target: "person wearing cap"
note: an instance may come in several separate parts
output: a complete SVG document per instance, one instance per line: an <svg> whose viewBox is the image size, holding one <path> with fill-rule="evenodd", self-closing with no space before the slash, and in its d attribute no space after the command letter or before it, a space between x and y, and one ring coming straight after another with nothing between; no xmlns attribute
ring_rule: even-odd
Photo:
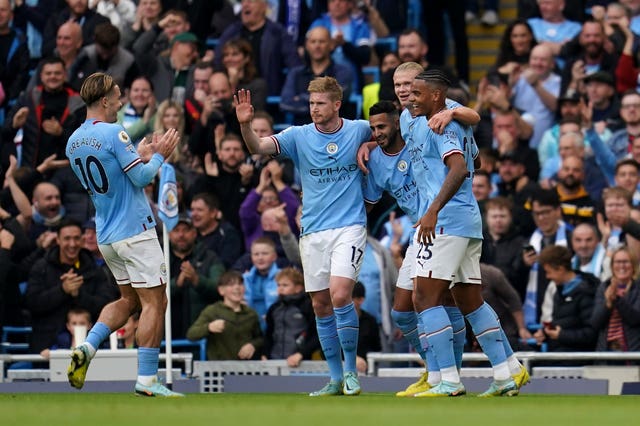
<svg viewBox="0 0 640 426"><path fill-rule="evenodd" d="M606 72L613 76L615 71L618 60L617 55L606 51L605 44L608 40L602 23L594 20L587 20L582 25L581 31L578 37L563 46L559 56L567 62L562 71L562 91L569 89L582 90L580 83L586 76L595 71L601 71Z"/></svg>
<svg viewBox="0 0 640 426"><path fill-rule="evenodd" d="M174 36L171 42L169 54L165 56L157 56L151 51L144 52L136 55L137 64L153 85L156 102L160 103L166 99L171 99L181 104L185 101L186 93L186 88L192 85L194 67L199 55L199 41L196 35L190 32L184 32Z"/></svg>
<svg viewBox="0 0 640 426"><path fill-rule="evenodd" d="M580 104L581 98L580 93L573 89L569 89L561 94L557 100L557 119L556 123L544 132L537 148L539 161L543 168L548 159L558 154L558 139L561 133L560 124L563 120L567 120L580 121Z"/></svg>
<svg viewBox="0 0 640 426"><path fill-rule="evenodd" d="M526 236L530 235L535 228L534 224L531 217L526 208L527 203L533 192L540 188L537 181L530 179L525 173L525 169L524 159L515 152L507 152L499 157L498 173L500 180L498 184L498 195L510 199L513 204L513 208L512 215L514 219L514 225L519 234Z"/></svg>
<svg viewBox="0 0 640 426"><path fill-rule="evenodd" d="M611 73L604 71L597 71L584 77L585 89L587 99L586 103L592 105L592 112L591 123L605 122L610 127L617 129L619 117L620 104L615 91L615 80Z"/></svg>
<svg viewBox="0 0 640 426"><path fill-rule="evenodd" d="M217 284L220 277L225 270L224 266L214 251L210 250L205 244L197 243L198 233L188 215L184 213L179 215L178 224L169 232L170 246L170 277L172 312L172 336L177 339L186 338L186 334L189 327L196 319L200 312L208 305L217 301L221 298L217 290Z"/></svg>

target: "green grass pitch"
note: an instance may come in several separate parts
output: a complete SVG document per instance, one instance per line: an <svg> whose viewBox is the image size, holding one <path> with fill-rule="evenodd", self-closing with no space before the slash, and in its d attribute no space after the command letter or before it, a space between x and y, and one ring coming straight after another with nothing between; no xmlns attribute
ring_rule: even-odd
<svg viewBox="0 0 640 426"><path fill-rule="evenodd" d="M640 396L598 396L522 395L512 398L479 399L472 395L456 398L418 399L398 398L390 394L376 394L366 393L357 397L337 397L313 398L300 394L191 394L185 399L165 399L136 397L132 394L95 394L78 392L77 394L0 394L0 426L56 426L121 426L125 425L146 426L190 426L194 425L273 426L327 426L430 425L455 426L460 425L549 426L553 425L574 426L621 426L638 424L640 417Z"/></svg>

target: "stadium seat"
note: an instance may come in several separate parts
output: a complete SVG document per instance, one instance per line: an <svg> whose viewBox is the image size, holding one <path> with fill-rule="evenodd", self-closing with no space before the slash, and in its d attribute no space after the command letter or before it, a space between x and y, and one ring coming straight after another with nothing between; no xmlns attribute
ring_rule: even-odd
<svg viewBox="0 0 640 426"><path fill-rule="evenodd" d="M397 52L397 41L396 37L383 37L385 38L381 38L377 39L375 43L376 47L383 47L385 51L393 52Z"/></svg>
<svg viewBox="0 0 640 426"><path fill-rule="evenodd" d="M0 353L27 353L29 344L26 342L33 329L29 326L4 326L2 330L2 337L0 347ZM10 335L14 336L17 335L21 336L20 342L14 342L10 339Z"/></svg>
<svg viewBox="0 0 640 426"><path fill-rule="evenodd" d="M362 68L362 71L365 77L365 81L366 81L370 83L378 83L380 80L380 72L379 67L375 66L367 66Z"/></svg>
<svg viewBox="0 0 640 426"><path fill-rule="evenodd" d="M421 23L422 7L422 0L408 0L408 10L407 23L408 27L417 29L422 27Z"/></svg>
<svg viewBox="0 0 640 426"><path fill-rule="evenodd" d="M217 38L209 37L211 38L207 38L205 43L207 49L215 49L217 46L219 41Z"/></svg>
<svg viewBox="0 0 640 426"><path fill-rule="evenodd" d="M363 96L360 94L352 93L349 98L349 102L355 105L356 119L362 119L363 113Z"/></svg>
<svg viewBox="0 0 640 426"><path fill-rule="evenodd" d="M199 350L199 361L206 361L207 358L206 353L207 338L203 338L199 340L193 341L186 339L176 339L172 340L172 350L175 348L188 348L190 349L195 348ZM161 348L165 348L167 343L163 340L161 343Z"/></svg>

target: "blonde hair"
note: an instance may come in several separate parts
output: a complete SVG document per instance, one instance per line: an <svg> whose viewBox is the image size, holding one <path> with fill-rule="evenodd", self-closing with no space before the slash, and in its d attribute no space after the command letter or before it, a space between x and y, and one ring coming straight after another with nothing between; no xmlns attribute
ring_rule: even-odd
<svg viewBox="0 0 640 426"><path fill-rule="evenodd" d="M639 274L638 261L632 251L626 246L621 246L613 251L610 258L610 263L611 271L613 271L614 260L618 253L623 252L627 253L631 262L633 274L632 272L632 282L636 280Z"/></svg>
<svg viewBox="0 0 640 426"><path fill-rule="evenodd" d="M185 146L188 142L184 136L185 121L183 108L180 104L174 101L168 99L163 101L158 105L154 125L154 133L158 133L162 134L168 130L162 123L165 112L170 108L176 109L178 116L178 120L177 130L181 136L178 145L167 159L168 162L174 164L181 162L183 159L183 153L185 150Z"/></svg>
<svg viewBox="0 0 640 426"><path fill-rule="evenodd" d="M110 75L103 73L95 73L87 77L83 83L80 90L80 96L88 107L90 107L101 99L109 94L115 87L117 85L115 81Z"/></svg>
<svg viewBox="0 0 640 426"><path fill-rule="evenodd" d="M343 92L342 88L335 78L326 76L324 77L318 77L312 80L309 84L307 89L309 93L328 93L332 101L341 101L343 96Z"/></svg>
<svg viewBox="0 0 640 426"><path fill-rule="evenodd" d="M415 71L419 73L423 72L424 70L423 66L415 62L404 62L399 65L396 69L394 73L408 71Z"/></svg>

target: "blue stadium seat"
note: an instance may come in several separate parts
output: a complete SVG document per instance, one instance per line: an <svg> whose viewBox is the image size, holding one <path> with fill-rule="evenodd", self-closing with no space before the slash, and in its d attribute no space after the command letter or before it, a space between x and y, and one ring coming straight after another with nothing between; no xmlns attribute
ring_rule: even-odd
<svg viewBox="0 0 640 426"><path fill-rule="evenodd" d="M0 353L26 353L28 350L28 343L24 342L11 342L9 335L20 335L22 341L26 340L32 331L32 327L28 326L4 326L2 330L2 336L0 346Z"/></svg>
<svg viewBox="0 0 640 426"><path fill-rule="evenodd" d="M219 40L216 38L211 37L206 39L205 44L207 49L211 49L215 50L216 46L217 47Z"/></svg>
<svg viewBox="0 0 640 426"><path fill-rule="evenodd" d="M421 0L408 0L408 7L407 23L408 27L417 29L421 28L422 2ZM463 14L463 11L459 12Z"/></svg>
<svg viewBox="0 0 640 426"><path fill-rule="evenodd" d="M360 94L352 93L349 98L349 102L354 104L356 109L356 119L362 119L363 113L363 96Z"/></svg>
<svg viewBox="0 0 640 426"><path fill-rule="evenodd" d="M362 71L365 77L365 81L369 81L366 77L370 77L370 82L373 83L378 83L380 80L380 71L378 67L376 66L366 66L362 68Z"/></svg>
<svg viewBox="0 0 640 426"><path fill-rule="evenodd" d="M376 40L375 45L384 47L387 51L397 52L397 41L396 37L383 37L385 38L380 38Z"/></svg>
<svg viewBox="0 0 640 426"><path fill-rule="evenodd" d="M207 359L206 352L207 338L203 338L197 341L193 341L186 339L176 339L172 340L172 350L175 348L188 348L190 349L195 348L199 349L199 360L204 361ZM163 340L161 343L161 348L165 348L167 343Z"/></svg>

